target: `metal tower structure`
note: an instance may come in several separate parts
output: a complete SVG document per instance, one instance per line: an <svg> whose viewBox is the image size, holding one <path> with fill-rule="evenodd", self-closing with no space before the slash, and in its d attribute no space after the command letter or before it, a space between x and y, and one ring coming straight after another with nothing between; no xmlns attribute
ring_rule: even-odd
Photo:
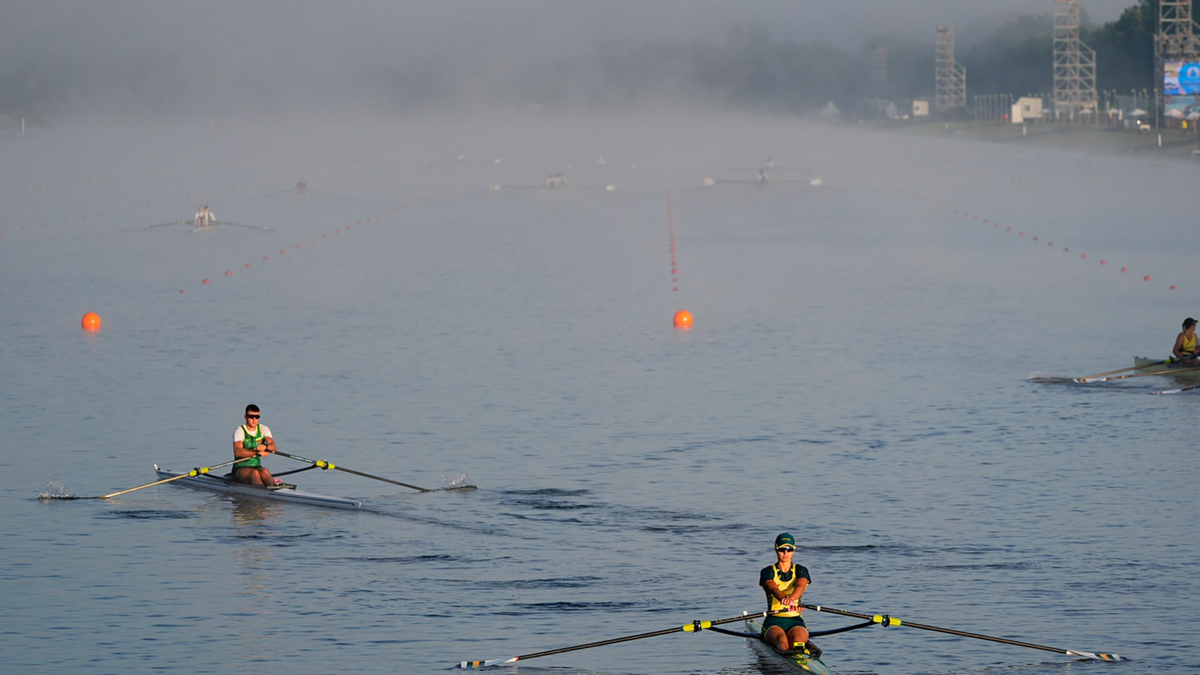
<svg viewBox="0 0 1200 675"><path fill-rule="evenodd" d="M872 96L877 99L891 99L891 83L888 73L888 54L886 44L877 44L873 46L871 81L872 89Z"/></svg>
<svg viewBox="0 0 1200 675"><path fill-rule="evenodd" d="M1159 0L1159 15L1156 35L1157 55L1162 61L1187 60L1196 60L1200 55L1200 37L1196 36L1197 27L1192 18L1192 0Z"/></svg>
<svg viewBox="0 0 1200 675"><path fill-rule="evenodd" d="M935 30L935 53L936 57L935 70L935 108L937 112L946 112L966 108L966 69L955 60L954 47L954 31L952 27L937 26Z"/></svg>
<svg viewBox="0 0 1200 675"><path fill-rule="evenodd" d="M1097 99L1096 82L1095 51L1081 41L1080 36L1079 0L1054 0L1053 27L1053 92L1055 116L1066 114L1072 118L1085 109L1095 112Z"/></svg>

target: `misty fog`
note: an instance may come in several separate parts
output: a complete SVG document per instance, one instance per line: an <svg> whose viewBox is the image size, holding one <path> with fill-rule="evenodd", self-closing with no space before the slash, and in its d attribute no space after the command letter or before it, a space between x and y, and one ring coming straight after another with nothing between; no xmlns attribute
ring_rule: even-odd
<svg viewBox="0 0 1200 675"><path fill-rule="evenodd" d="M617 0L566 4L549 0L402 2L238 2L168 3L134 0L95 3L8 1L0 9L0 114L31 116L98 112L123 114L330 111L366 107L401 113L421 109L471 110L540 104L611 110L700 101L711 106L756 107L754 83L709 91L712 78L737 78L739 74L713 72L732 40L745 68L763 59L753 51L769 40L786 47L777 68L801 67L847 79L868 78L865 62L849 64L878 39L920 45L932 55L932 32L935 25L956 25L962 54L1006 22L1025 14L1049 15L1049 0L1008 0L1002 3L964 0L774 0L752 3ZM854 87L853 82L788 82L807 106ZM1130 0L1086 0L1082 7L1092 23L1113 20ZM783 95L775 105L789 106L793 99Z"/></svg>

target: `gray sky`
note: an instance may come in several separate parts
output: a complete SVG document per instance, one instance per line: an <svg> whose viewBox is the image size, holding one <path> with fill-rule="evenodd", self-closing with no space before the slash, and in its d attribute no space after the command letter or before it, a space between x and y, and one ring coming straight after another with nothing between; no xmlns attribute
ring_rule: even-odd
<svg viewBox="0 0 1200 675"><path fill-rule="evenodd" d="M799 42L822 40L854 53L866 41L880 35L931 41L935 24L956 25L963 48L988 34L993 26L1020 13L1050 13L1051 0L759 0L751 3L710 0L439 0L416 2L353 0L338 2L295 0L214 0L190 3L143 0L80 2L73 0L5 0L0 7L0 82L22 72L53 72L79 98L154 98L162 108L180 99L286 95L301 100L308 89L330 96L346 95L378 81L381 72L405 74L410 86L435 88L445 83L421 81L446 63L485 79L532 59L543 62L593 49L600 43L676 42L701 36L722 41L732 22L765 24L774 40ZM1111 20L1134 0L1083 0L1082 5L1096 23Z"/></svg>

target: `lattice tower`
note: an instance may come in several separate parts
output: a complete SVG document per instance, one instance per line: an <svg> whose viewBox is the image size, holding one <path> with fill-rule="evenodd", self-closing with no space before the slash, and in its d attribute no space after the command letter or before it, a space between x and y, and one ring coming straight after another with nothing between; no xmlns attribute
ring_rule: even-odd
<svg viewBox="0 0 1200 675"><path fill-rule="evenodd" d="M888 73L888 54L886 44L877 44L873 46L871 81L872 85L872 94L875 99L892 99L891 83Z"/></svg>
<svg viewBox="0 0 1200 675"><path fill-rule="evenodd" d="M952 27L937 26L935 30L935 86L935 107L938 112L945 112L966 107L966 69L955 60L954 47L954 31Z"/></svg>
<svg viewBox="0 0 1200 675"><path fill-rule="evenodd" d="M1080 40L1079 0L1054 0L1053 29L1053 79L1055 114L1076 113L1084 109L1095 111L1097 102L1095 51Z"/></svg>
<svg viewBox="0 0 1200 675"><path fill-rule="evenodd" d="M1200 38L1195 34L1200 31L1192 17L1192 0L1159 0L1158 28L1155 39L1158 44L1157 54L1163 61L1194 61L1200 59Z"/></svg>

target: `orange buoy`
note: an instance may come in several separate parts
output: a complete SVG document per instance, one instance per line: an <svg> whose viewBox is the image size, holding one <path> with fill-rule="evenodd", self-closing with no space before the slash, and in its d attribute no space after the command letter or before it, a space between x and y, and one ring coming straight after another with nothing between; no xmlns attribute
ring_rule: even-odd
<svg viewBox="0 0 1200 675"><path fill-rule="evenodd" d="M690 312L686 310L680 310L674 314L674 327L685 330L692 328L693 318Z"/></svg>
<svg viewBox="0 0 1200 675"><path fill-rule="evenodd" d="M97 332L100 330L102 322L98 314L92 312L88 312L82 317L81 324L82 328L86 331L93 332Z"/></svg>

